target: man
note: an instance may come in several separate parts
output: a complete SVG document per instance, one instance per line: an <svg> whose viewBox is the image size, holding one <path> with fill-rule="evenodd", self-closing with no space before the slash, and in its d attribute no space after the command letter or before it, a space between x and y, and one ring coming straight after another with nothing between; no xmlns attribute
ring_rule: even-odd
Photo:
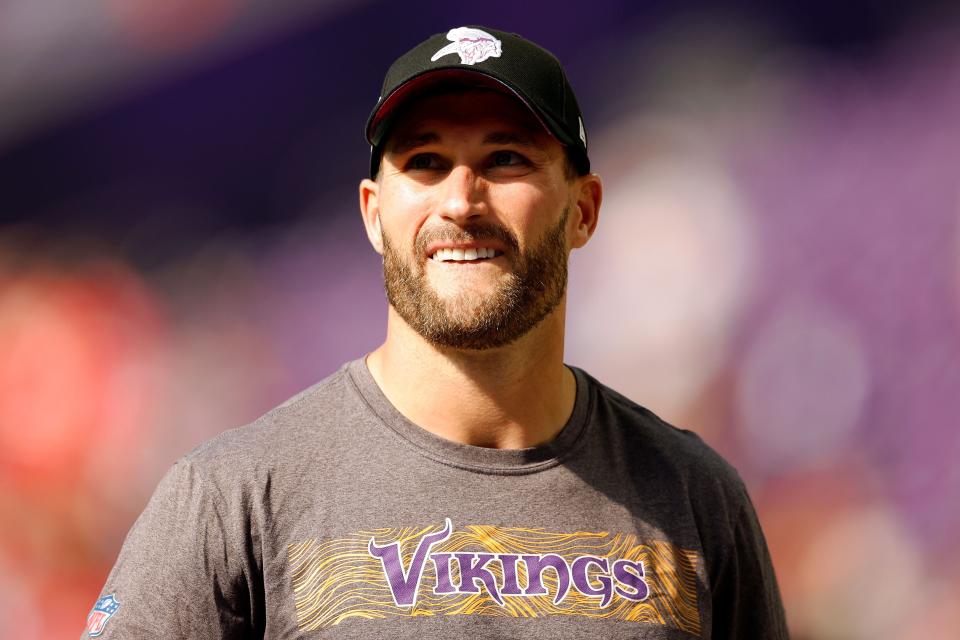
<svg viewBox="0 0 960 640"><path fill-rule="evenodd" d="M185 456L169 472L133 528L88 622L87 637L184 638L429 638L474 636L485 638L786 638L783 612L767 549L746 491L736 472L692 433L675 429L580 371L562 364L568 252L586 245L597 225L602 193L601 180L590 172L583 118L563 70L551 54L518 36L486 28L462 27L430 38L393 63L366 129L372 147L371 176L360 184L360 208L369 241L382 256L388 304L387 338L379 348L245 427L224 434Z"/></svg>

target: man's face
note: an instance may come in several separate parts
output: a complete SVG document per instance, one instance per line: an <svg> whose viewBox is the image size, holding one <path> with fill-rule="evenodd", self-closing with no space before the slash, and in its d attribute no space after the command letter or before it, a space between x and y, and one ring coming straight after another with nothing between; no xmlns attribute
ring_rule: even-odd
<svg viewBox="0 0 960 640"><path fill-rule="evenodd" d="M433 344L464 349L487 349L509 344L537 325L562 302L566 286L570 208L576 206L573 183L566 177L564 149L519 101L497 92L479 90L424 97L409 106L394 125L384 151L377 198L383 246L385 286L390 304L410 326Z"/></svg>

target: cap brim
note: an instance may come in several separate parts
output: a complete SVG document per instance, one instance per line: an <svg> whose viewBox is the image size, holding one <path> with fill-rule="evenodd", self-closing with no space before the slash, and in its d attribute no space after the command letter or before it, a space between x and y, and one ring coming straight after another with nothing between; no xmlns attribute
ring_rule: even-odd
<svg viewBox="0 0 960 640"><path fill-rule="evenodd" d="M537 110L533 108L526 98L506 83L479 70L473 70L456 67L450 68L432 69L409 79L384 98L368 119L366 130L366 138L375 148L381 144L390 122L397 113L402 105L416 95L425 91L431 87L453 81L460 82L474 86L495 90L517 99L527 107L548 134L556 138L555 134Z"/></svg>

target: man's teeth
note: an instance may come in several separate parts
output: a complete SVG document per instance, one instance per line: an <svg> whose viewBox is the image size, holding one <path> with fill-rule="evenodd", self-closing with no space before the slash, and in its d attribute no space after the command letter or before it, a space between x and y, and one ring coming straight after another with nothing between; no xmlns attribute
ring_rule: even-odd
<svg viewBox="0 0 960 640"><path fill-rule="evenodd" d="M457 249L446 248L440 249L430 256L432 260L439 261L470 261L479 259L492 258L501 254L491 248L479 248Z"/></svg>

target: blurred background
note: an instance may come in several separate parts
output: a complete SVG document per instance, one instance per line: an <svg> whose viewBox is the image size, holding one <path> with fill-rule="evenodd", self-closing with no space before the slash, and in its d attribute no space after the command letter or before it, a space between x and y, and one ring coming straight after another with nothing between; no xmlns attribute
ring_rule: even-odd
<svg viewBox="0 0 960 640"><path fill-rule="evenodd" d="M600 0L575 4L490 0L484 4L322 0L0 0L0 634L36 638L77 637L130 526L166 468L201 441L246 422L379 344L386 324L379 259L367 245L357 212L356 185L369 160L361 129L389 62L430 34L473 23L515 31L551 49L564 62L583 108L594 167L605 178L606 196L598 234L572 261L567 359L678 425L695 430L737 466L753 494L773 554L794 639L936 640L960 638L960 130L960 23L954 3Z"/></svg>

